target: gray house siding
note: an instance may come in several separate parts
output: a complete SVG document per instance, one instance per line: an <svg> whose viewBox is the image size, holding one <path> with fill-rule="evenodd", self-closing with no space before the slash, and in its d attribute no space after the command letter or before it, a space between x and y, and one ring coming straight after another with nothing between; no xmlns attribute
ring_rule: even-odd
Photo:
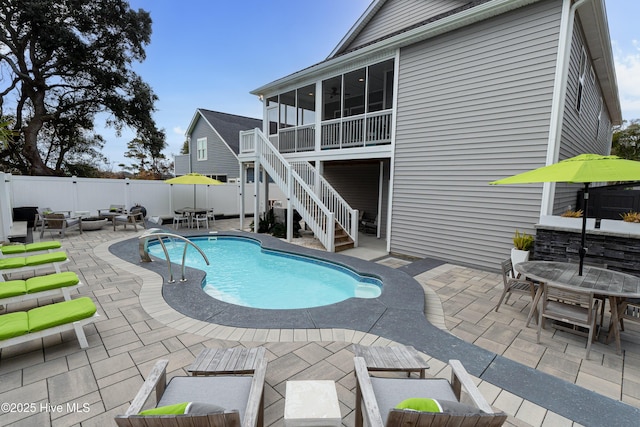
<svg viewBox="0 0 640 427"><path fill-rule="evenodd" d="M375 15L363 30L349 46L346 50L352 49L378 39L390 33L410 26L458 7L469 2L466 0L434 0L430 1L418 0L388 0Z"/></svg>
<svg viewBox="0 0 640 427"><path fill-rule="evenodd" d="M551 0L535 4L409 47L400 52L391 249L394 253L441 258L462 264L497 270L499 261L509 256L514 229L532 232L540 212L542 185L504 186L488 186L490 181L544 165L546 156L561 4Z"/></svg>
<svg viewBox="0 0 640 427"><path fill-rule="evenodd" d="M585 46L583 34L579 20L576 20L572 40L564 112L559 158L561 160L583 153L609 154L611 139L611 123L606 106L602 105L602 93L596 79L592 80L591 56ZM559 215L570 207L576 209L577 191L583 188L580 184L566 184L558 183L556 187L553 206L553 213ZM584 81L582 101L580 111L576 108L578 93L580 63L583 47L586 53L588 65Z"/></svg>
<svg viewBox="0 0 640 427"><path fill-rule="evenodd" d="M364 162L353 161L349 162L325 162L323 176L340 194L351 207L365 213L370 218L374 218L378 210L380 164L379 161L368 161ZM386 232L389 182L389 161L384 159L383 182L383 196L382 211L380 216L381 226L381 236L385 236Z"/></svg>
<svg viewBox="0 0 640 427"><path fill-rule="evenodd" d="M176 176L188 174L190 171L190 154L184 155L176 155L174 158L174 173Z"/></svg>
<svg viewBox="0 0 640 427"><path fill-rule="evenodd" d="M191 163L193 172L209 175L227 175L227 178L235 178L239 177L239 172L238 159L216 132L201 117L195 125L191 134L190 149ZM197 160L197 139L207 137L207 160Z"/></svg>

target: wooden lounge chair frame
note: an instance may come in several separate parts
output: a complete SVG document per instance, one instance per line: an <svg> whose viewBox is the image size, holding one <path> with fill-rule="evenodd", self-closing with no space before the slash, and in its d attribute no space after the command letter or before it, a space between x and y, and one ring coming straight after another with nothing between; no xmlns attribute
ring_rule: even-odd
<svg viewBox="0 0 640 427"><path fill-rule="evenodd" d="M463 388L466 391L474 406L486 413L479 415L419 412L415 411L390 410L386 423L383 420L376 398L373 385L364 358L355 357L354 362L357 380L356 391L355 427L363 427L363 415L366 415L368 427L399 426L405 427L448 426L468 425L479 426L500 426L507 420L507 414L500 412L496 413L484 398L463 366L458 360L450 360L451 373L450 388L459 402ZM441 384L444 380L438 378L432 379L404 378L374 378L380 382L387 380L394 381L421 382L416 384L424 385L425 389L429 388L429 382L437 381Z"/></svg>
<svg viewBox="0 0 640 427"><path fill-rule="evenodd" d="M80 234L82 234L82 218L70 218L61 213L45 214L44 217L44 222L41 229L40 236L41 240L44 235L45 231L52 232L59 232L62 238L64 238L67 231L73 228L78 227Z"/></svg>
<svg viewBox="0 0 640 427"><path fill-rule="evenodd" d="M204 415L187 415L144 416L138 415L155 390L156 403L160 401L167 387L166 370L169 360L164 359L157 361L154 367L128 408L124 415L119 415L115 417L116 424L121 427L135 427L139 426L152 427L186 425L201 426L232 427L262 427L264 415L264 386L267 364L267 359L263 358L258 362L252 378L244 418L240 421L240 415L237 410L227 410L223 413ZM186 377L196 379L202 377Z"/></svg>

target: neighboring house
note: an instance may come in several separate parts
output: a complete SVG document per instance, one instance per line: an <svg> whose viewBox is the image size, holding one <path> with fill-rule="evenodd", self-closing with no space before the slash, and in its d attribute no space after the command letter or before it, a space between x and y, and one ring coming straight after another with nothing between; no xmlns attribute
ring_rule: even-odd
<svg viewBox="0 0 640 427"><path fill-rule="evenodd" d="M256 128L262 128L262 120L198 108L186 132L187 139L189 143L189 154L175 157L175 176L183 175L192 172L203 174L224 182L239 177L238 155L239 151L239 132Z"/></svg>
<svg viewBox="0 0 640 427"><path fill-rule="evenodd" d="M603 0L572 1L568 0L375 0L326 60L252 91L264 100L264 122L261 133L244 133L241 138L240 162L259 162L271 175L280 173L265 153L273 145L332 214L312 218L321 208L308 207L312 198L291 191L294 208L309 212L304 220L317 221L316 234L333 234L332 217L358 242L353 220L355 213L326 199L321 174L351 207L378 219L380 237L386 240L389 252L418 257L433 257L460 264L495 269L509 253L515 228L533 233L541 214L557 214L576 204L576 192L581 186L560 184L554 185L488 186L491 181L586 152L609 154L613 126L622 121L605 9ZM332 240L322 240L330 251L334 248ZM287 178L274 179L286 188Z"/></svg>

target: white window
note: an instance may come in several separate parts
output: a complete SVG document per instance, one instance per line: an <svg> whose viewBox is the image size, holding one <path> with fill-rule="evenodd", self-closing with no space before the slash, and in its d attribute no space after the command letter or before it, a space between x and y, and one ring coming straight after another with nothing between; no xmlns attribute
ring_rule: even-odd
<svg viewBox="0 0 640 427"><path fill-rule="evenodd" d="M207 160L207 138L205 137L203 138L198 138L197 141L197 148L196 146L197 154L197 160L200 161Z"/></svg>
<svg viewBox="0 0 640 427"><path fill-rule="evenodd" d="M582 100L584 95L584 88L585 78L587 70L587 59L586 52L583 47L581 54L581 57L579 67L579 71L578 86L576 102L576 109L579 113L581 109Z"/></svg>

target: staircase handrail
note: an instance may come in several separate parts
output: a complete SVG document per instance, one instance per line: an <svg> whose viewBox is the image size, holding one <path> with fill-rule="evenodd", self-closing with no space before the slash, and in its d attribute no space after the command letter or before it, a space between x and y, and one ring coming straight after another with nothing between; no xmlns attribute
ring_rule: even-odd
<svg viewBox="0 0 640 427"><path fill-rule="evenodd" d="M334 222L335 216L324 204L268 139L258 128L251 131L241 132L241 141L246 134L253 133L255 140L253 148L262 165L277 185L287 193L291 203L328 251L334 251L334 234L335 226ZM314 212L323 214L314 216Z"/></svg>
<svg viewBox="0 0 640 427"><path fill-rule="evenodd" d="M335 213L336 220L354 242L354 246L358 247L358 229L359 211L351 207L348 203L328 181L320 174L318 174L317 169L307 161L293 161L291 164L294 170L304 179L306 183L320 198L326 206ZM316 188L316 178L319 179L320 188Z"/></svg>

